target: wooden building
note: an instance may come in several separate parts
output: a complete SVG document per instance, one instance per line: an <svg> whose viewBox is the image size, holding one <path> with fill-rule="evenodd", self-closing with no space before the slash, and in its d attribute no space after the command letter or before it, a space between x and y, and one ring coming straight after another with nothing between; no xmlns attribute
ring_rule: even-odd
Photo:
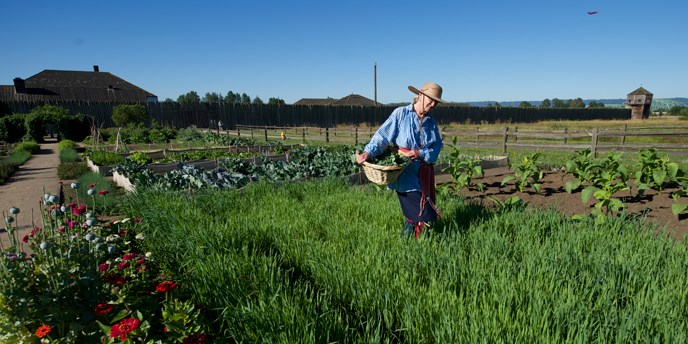
<svg viewBox="0 0 688 344"><path fill-rule="evenodd" d="M627 95L626 108L630 108L632 110L631 115L631 119L643 119L649 117L653 94L648 91L642 87L640 87Z"/></svg>

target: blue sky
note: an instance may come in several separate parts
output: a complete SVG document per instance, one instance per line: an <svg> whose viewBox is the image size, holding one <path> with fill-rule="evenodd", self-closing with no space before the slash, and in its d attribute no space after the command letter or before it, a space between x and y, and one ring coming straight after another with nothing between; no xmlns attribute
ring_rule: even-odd
<svg viewBox="0 0 688 344"><path fill-rule="evenodd" d="M302 98L340 98L353 93L374 99L374 64L377 64L377 100L384 103L407 102L412 98L407 85L421 86L425 81L435 81L444 87L444 100L459 102L559 99L593 99L622 98L641 85L659 98L688 97L688 28L684 23L688 7L686 0L647 1L631 0L439 1L262 1L84 1L40 1L4 1L0 23L3 47L0 57L0 84L11 85L14 77L27 78L46 69L90 71L95 65L157 95L161 101L195 90L201 97L207 92L239 92L266 101L273 96L292 103ZM597 9L599 14L586 14Z"/></svg>

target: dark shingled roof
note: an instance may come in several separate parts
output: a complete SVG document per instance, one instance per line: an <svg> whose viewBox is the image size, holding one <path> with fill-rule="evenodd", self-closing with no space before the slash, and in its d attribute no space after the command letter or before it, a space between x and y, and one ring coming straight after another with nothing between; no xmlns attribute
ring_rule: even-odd
<svg viewBox="0 0 688 344"><path fill-rule="evenodd" d="M639 87L639 88L628 94L629 95L651 95L653 94L642 87Z"/></svg>
<svg viewBox="0 0 688 344"><path fill-rule="evenodd" d="M45 70L24 80L24 89L17 89L16 85L17 81L21 83L22 79L15 79L15 85L0 85L0 100L31 101L82 101L105 102L146 102L153 98L157 100L157 96L130 83L108 72L92 71L71 71Z"/></svg>
<svg viewBox="0 0 688 344"><path fill-rule="evenodd" d="M326 98L325 99L319 98L303 98L294 103L293 105L320 105L343 106L370 106L383 105L372 100L357 94L351 94L340 99Z"/></svg>

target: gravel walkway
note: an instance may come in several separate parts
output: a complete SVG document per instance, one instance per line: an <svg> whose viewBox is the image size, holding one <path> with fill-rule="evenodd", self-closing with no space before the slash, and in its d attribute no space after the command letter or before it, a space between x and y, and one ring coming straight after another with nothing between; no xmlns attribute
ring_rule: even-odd
<svg viewBox="0 0 688 344"><path fill-rule="evenodd" d="M20 240L31 231L32 223L42 227L42 223L40 211L40 206L44 193L57 194L59 190L60 181L57 175L57 167L59 163L59 156L57 150L57 141L48 139L48 142L40 144L41 149L39 153L32 156L4 185L0 185L0 210L3 214L0 224L0 237L3 247L7 248L9 241L4 217L8 215L10 208L15 207L21 209L16 223L20 227L18 236Z"/></svg>

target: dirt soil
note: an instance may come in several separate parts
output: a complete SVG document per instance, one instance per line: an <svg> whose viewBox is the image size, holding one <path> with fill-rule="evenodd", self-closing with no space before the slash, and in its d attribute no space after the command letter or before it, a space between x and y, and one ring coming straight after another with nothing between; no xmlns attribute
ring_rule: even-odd
<svg viewBox="0 0 688 344"><path fill-rule="evenodd" d="M567 215L586 215L591 213L597 200L592 197L587 204L583 204L580 190L570 194L566 192L564 186L567 181L575 179L571 176L565 175L560 171L552 171L546 172L542 181L542 191L539 195L531 188L522 193L518 192L512 180L502 187L501 182L506 175L515 175L507 168L497 168L485 171L485 178L473 178L473 183L481 183L485 184L485 190L481 192L474 188L468 190L464 188L460 194L479 204L490 206L497 205L488 197L495 197L503 201L513 195L528 203L528 208L535 207L545 209L555 208ZM644 214L647 221L651 221L667 228L667 233L677 239L682 239L688 232L688 217L674 215L671 209L672 203L688 203L688 200L673 201L670 193L678 188L673 187L667 188L660 193L654 190L647 190L643 196L637 197L637 188L633 181L629 181L630 190L620 192L614 195L623 201L629 214L641 216ZM437 184L451 182L451 177L447 175L437 175Z"/></svg>

